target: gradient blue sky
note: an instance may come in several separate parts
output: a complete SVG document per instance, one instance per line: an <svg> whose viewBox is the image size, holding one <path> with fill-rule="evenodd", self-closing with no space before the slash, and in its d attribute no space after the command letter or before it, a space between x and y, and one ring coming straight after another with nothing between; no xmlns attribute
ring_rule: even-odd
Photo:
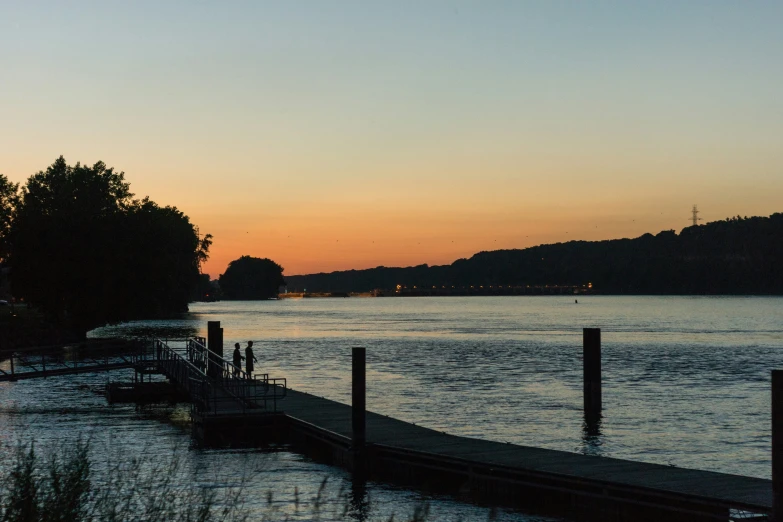
<svg viewBox="0 0 783 522"><path fill-rule="evenodd" d="M0 2L0 172L19 182L63 154L69 162L103 162L125 171L135 193L180 208L216 240L207 270L216 277L230 260L245 254L276 259L289 274L383 265L440 264L484 250L569 240L626 237L686 226L691 204L698 203L707 221L735 215L766 215L783 209L783 3L743 1L567 2L370 2L141 2Z"/></svg>

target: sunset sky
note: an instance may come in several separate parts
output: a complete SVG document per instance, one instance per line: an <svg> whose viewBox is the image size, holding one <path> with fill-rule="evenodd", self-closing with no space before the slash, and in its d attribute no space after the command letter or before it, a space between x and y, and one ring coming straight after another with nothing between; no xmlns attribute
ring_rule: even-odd
<svg viewBox="0 0 783 522"><path fill-rule="evenodd" d="M204 270L217 278L229 261L244 254L275 259L289 275L342 269L448 263L479 251L581 239L609 239L687 226L691 205L698 204L706 222L736 215L768 215L783 209L783 1L410 1L245 1L149 1L44 2L4 0L0 2L0 172L19 183L63 154L69 163L102 161L125 172L134 193L183 210L202 231L214 234L212 256Z"/></svg>

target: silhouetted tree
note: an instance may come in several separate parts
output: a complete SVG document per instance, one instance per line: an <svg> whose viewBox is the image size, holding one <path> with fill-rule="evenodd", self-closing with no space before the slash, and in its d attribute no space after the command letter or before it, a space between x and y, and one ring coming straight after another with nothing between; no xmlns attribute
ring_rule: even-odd
<svg viewBox="0 0 783 522"><path fill-rule="evenodd" d="M254 300L274 298L278 296L280 286L285 285L285 281L282 275L284 268L268 258L258 258L247 256L242 256L229 264L224 274L220 275L219 282L223 297L227 299L246 300Z"/></svg>
<svg viewBox="0 0 783 522"><path fill-rule="evenodd" d="M91 167L79 164L70 167L61 156L46 170L33 175L25 185L13 221L10 263L13 267L11 283L14 294L36 304L59 325L81 333L100 325L134 319L166 316L187 310L187 304L198 279L198 262L207 256L211 235L200 240L187 216L174 207L161 207L148 199L134 200L123 174L99 162Z"/></svg>
<svg viewBox="0 0 783 522"><path fill-rule="evenodd" d="M10 248L10 233L12 220L18 200L18 184L11 183L4 174L0 174L0 264L4 261L8 255Z"/></svg>

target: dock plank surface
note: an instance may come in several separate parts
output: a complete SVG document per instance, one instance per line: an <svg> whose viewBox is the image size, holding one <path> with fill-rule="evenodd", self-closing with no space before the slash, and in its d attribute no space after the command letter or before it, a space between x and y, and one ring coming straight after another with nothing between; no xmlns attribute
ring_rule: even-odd
<svg viewBox="0 0 783 522"><path fill-rule="evenodd" d="M473 462L505 469L523 470L628 488L637 488L754 508L765 513L772 508L772 480L714 472L681 468L614 458L583 455L562 451L531 447L452 435L367 411L367 442L441 457ZM289 389L286 397L278 406L288 416L345 437L351 438L351 407L345 404Z"/></svg>

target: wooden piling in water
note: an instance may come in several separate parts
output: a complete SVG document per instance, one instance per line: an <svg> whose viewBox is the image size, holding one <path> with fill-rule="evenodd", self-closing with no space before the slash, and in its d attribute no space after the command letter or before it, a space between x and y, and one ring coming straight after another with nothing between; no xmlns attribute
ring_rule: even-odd
<svg viewBox="0 0 783 522"><path fill-rule="evenodd" d="M213 378L220 378L222 366L219 362L223 355L223 332L220 326L220 321L208 321L207 346L208 351L207 374Z"/></svg>
<svg viewBox="0 0 783 522"><path fill-rule="evenodd" d="M585 415L591 418L600 415L602 409L601 370L601 343L600 328L583 328L583 337L584 405Z"/></svg>
<svg viewBox="0 0 783 522"><path fill-rule="evenodd" d="M360 450L365 447L366 439L366 349L362 347L353 347L352 352L352 441L355 450Z"/></svg>
<svg viewBox="0 0 783 522"><path fill-rule="evenodd" d="M775 522L783 522L783 370L773 370L771 377L771 411L772 433L772 478L773 500L773 513L772 520Z"/></svg>

